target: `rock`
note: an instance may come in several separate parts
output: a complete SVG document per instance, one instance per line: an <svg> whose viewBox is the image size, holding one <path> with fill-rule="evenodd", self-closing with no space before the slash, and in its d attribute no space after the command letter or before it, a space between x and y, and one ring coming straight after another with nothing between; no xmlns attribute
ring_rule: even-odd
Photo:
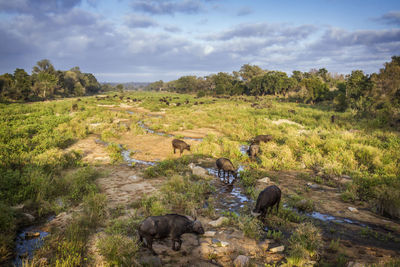
<svg viewBox="0 0 400 267"><path fill-rule="evenodd" d="M224 217L220 217L220 218L214 221L210 221L208 224L214 227L218 227L222 225L223 223L228 221L228 218Z"/></svg>
<svg viewBox="0 0 400 267"><path fill-rule="evenodd" d="M155 256L145 256L140 258L140 264L144 266L161 267L162 265L161 259L159 257Z"/></svg>
<svg viewBox="0 0 400 267"><path fill-rule="evenodd" d="M229 243L224 241L221 241L220 243L222 247L225 247L229 245Z"/></svg>
<svg viewBox="0 0 400 267"><path fill-rule="evenodd" d="M283 252L284 251L284 247L282 244L281 246L275 247L270 249L270 252L275 253L279 252Z"/></svg>
<svg viewBox="0 0 400 267"><path fill-rule="evenodd" d="M192 173L197 176L204 177L208 177L208 173L207 170L203 168L198 166L194 166L192 169Z"/></svg>
<svg viewBox="0 0 400 267"><path fill-rule="evenodd" d="M269 184L271 181L269 177L265 177L263 178L258 180L258 182L263 183Z"/></svg>
<svg viewBox="0 0 400 267"><path fill-rule="evenodd" d="M308 182L307 185L309 188L314 189L319 189L320 187L320 186L316 184L312 184L311 182Z"/></svg>
<svg viewBox="0 0 400 267"><path fill-rule="evenodd" d="M25 238L35 238L40 236L40 232L26 232L25 234Z"/></svg>
<svg viewBox="0 0 400 267"><path fill-rule="evenodd" d="M341 178L351 180L351 177L347 175L342 175Z"/></svg>
<svg viewBox="0 0 400 267"><path fill-rule="evenodd" d="M195 166L195 164L194 163L190 163L188 166L192 171Z"/></svg>
<svg viewBox="0 0 400 267"><path fill-rule="evenodd" d="M12 206L11 208L17 211L21 211L25 208L25 204L19 204L21 205Z"/></svg>
<svg viewBox="0 0 400 267"><path fill-rule="evenodd" d="M244 255L239 255L234 261L233 263L235 267L245 267L249 266L249 257L248 257Z"/></svg>
<svg viewBox="0 0 400 267"><path fill-rule="evenodd" d="M203 237L214 237L216 233L215 231L206 231L203 235Z"/></svg>
<svg viewBox="0 0 400 267"><path fill-rule="evenodd" d="M358 212L357 208L352 207L348 207L348 209L352 212Z"/></svg>

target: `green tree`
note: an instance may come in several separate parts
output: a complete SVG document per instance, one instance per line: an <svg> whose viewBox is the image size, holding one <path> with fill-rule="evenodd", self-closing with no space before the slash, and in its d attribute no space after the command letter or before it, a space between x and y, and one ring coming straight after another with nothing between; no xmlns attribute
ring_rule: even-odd
<svg viewBox="0 0 400 267"><path fill-rule="evenodd" d="M40 72L40 73L36 75L36 80L33 88L36 95L45 99L53 96L58 81L56 75L45 72Z"/></svg>
<svg viewBox="0 0 400 267"><path fill-rule="evenodd" d="M259 66L247 64L244 64L239 71L239 74L245 83L249 82L250 80L257 76L264 74L264 70L262 70Z"/></svg>
<svg viewBox="0 0 400 267"><path fill-rule="evenodd" d="M7 97L12 93L14 81L13 75L8 73L4 73L6 74L0 75L0 95L2 98Z"/></svg>
<svg viewBox="0 0 400 267"><path fill-rule="evenodd" d="M116 90L122 93L124 89L124 85L123 84L119 84L116 86Z"/></svg>
<svg viewBox="0 0 400 267"><path fill-rule="evenodd" d="M55 74L55 72L56 72L54 67L48 59L44 59L39 61L35 64L37 65L33 67L32 73L34 74L38 74L43 72L51 74Z"/></svg>
<svg viewBox="0 0 400 267"><path fill-rule="evenodd" d="M31 78L27 72L23 69L21 69L17 68L14 72L14 83L13 85L14 99L21 99L28 100L31 94L32 90L32 83Z"/></svg>

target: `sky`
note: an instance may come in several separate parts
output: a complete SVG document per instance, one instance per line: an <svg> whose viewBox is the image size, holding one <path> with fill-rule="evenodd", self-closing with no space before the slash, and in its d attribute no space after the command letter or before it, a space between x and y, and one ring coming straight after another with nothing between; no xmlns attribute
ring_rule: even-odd
<svg viewBox="0 0 400 267"><path fill-rule="evenodd" d="M16 68L23 68L30 74L34 65L40 60L48 58L57 70L68 70L78 65L82 72L93 73L100 82L145 82L174 80L184 75L206 76L212 73L238 71L243 64L257 65L266 70L280 70L290 74L293 70L308 71L312 69L326 68L329 72L347 74L354 70L362 70L366 73L378 72L385 62L389 62L394 55L400 56L400 0L394 0L251 0L245 1L229 0L0 0L0 73L13 73Z"/></svg>

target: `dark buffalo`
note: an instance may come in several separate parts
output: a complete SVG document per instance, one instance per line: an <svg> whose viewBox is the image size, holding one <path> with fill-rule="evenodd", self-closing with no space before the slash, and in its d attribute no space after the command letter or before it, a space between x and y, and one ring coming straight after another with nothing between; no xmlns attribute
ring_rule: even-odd
<svg viewBox="0 0 400 267"><path fill-rule="evenodd" d="M173 138L172 143L173 148L174 152L175 155L176 149L179 149L180 151L180 155L182 154L185 149L189 151L190 151L190 145L183 141L178 139L174 139Z"/></svg>
<svg viewBox="0 0 400 267"><path fill-rule="evenodd" d="M272 140L274 138L270 135L257 135L254 139L252 143L255 144L259 144L261 142L268 142Z"/></svg>
<svg viewBox="0 0 400 267"><path fill-rule="evenodd" d="M259 145L255 144L251 144L247 152L250 158L253 159L257 156L260 150Z"/></svg>
<svg viewBox="0 0 400 267"><path fill-rule="evenodd" d="M152 247L153 239L162 239L167 237L171 237L172 241L172 249L176 251L180 250L182 242L180 238L182 234L189 233L200 234L204 234L204 230L200 221L196 220L192 221L187 217L182 215L174 214L168 214L163 216L152 216L145 219L139 226L139 233L140 241L143 242L143 237L146 241L146 244L149 249L156 255L156 254ZM177 248L175 245L176 241L178 244Z"/></svg>
<svg viewBox="0 0 400 267"><path fill-rule="evenodd" d="M335 115L332 115L331 118L331 123L335 123Z"/></svg>
<svg viewBox="0 0 400 267"><path fill-rule="evenodd" d="M281 191L277 186L273 185L269 186L262 191L260 193L257 199L256 205L254 211L253 209L252 213L255 217L261 214L261 218L264 218L267 213L269 208L272 210L274 205L276 205L277 213L279 209L279 205L281 198Z"/></svg>
<svg viewBox="0 0 400 267"><path fill-rule="evenodd" d="M232 175L236 180L237 176L237 172L232 163L229 159L225 158L220 158L216 160L216 164L218 169L218 177L220 177L220 173L222 169L223 171L223 179L225 183L229 182L229 174L232 173ZM227 177L224 176L226 176L225 174L227 173ZM234 179L233 181L230 183L233 183ZM227 181L226 179L227 178Z"/></svg>

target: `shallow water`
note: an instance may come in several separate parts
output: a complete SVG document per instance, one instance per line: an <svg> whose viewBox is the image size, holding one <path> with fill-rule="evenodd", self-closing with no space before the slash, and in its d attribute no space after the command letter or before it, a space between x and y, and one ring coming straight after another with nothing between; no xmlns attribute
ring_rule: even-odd
<svg viewBox="0 0 400 267"><path fill-rule="evenodd" d="M131 150L122 150L121 154L122 154L124 161L129 163L131 164L133 162L140 164L148 165L153 166L157 163L156 162L146 161L135 159L130 156L131 152Z"/></svg>
<svg viewBox="0 0 400 267"><path fill-rule="evenodd" d="M44 238L49 235L49 233L41 230L37 229L37 226L29 226L29 227L22 229L18 234L16 238L15 254L15 257L12 263L16 266L22 266L22 261L25 259L32 259L35 250L43 246L44 242ZM25 238L27 232L40 233L40 236L32 238ZM52 220L55 217L53 216L47 219L48 222Z"/></svg>
<svg viewBox="0 0 400 267"><path fill-rule="evenodd" d="M366 225L360 222L346 218L341 218L337 217L327 214L325 214L314 211L315 212L309 213L305 213L305 215L325 222L329 222L344 223L358 225L364 227L366 227Z"/></svg>

